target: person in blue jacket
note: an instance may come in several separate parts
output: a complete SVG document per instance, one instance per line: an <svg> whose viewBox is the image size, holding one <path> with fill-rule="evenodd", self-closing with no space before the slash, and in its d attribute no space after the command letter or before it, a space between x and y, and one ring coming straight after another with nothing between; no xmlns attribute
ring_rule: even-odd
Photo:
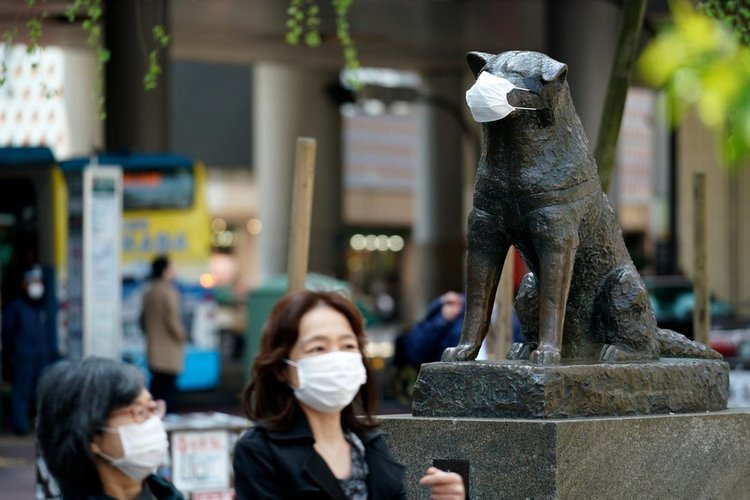
<svg viewBox="0 0 750 500"><path fill-rule="evenodd" d="M11 387L10 407L12 430L21 436L30 432L30 414L33 409L37 382L44 369L58 358L54 329L44 304L45 290L42 269L38 266L34 266L23 272L22 283L23 294L10 302L2 309L2 347L5 360L10 363Z"/></svg>
<svg viewBox="0 0 750 500"><path fill-rule="evenodd" d="M405 356L408 362L417 367L423 363L440 361L443 352L446 348L456 346L459 342L462 329L465 311L465 294L450 291L435 299L428 307L425 316L410 329L401 341ZM522 341L520 334L520 324L514 310L512 317L513 343ZM484 344L479 354L478 359L486 358Z"/></svg>
<svg viewBox="0 0 750 500"><path fill-rule="evenodd" d="M405 353L409 362L417 366L423 363L439 361L444 350L449 347L453 347L458 344L462 328L465 309L465 295L456 292L450 291L433 300L427 309L425 316L411 328L403 340Z"/></svg>

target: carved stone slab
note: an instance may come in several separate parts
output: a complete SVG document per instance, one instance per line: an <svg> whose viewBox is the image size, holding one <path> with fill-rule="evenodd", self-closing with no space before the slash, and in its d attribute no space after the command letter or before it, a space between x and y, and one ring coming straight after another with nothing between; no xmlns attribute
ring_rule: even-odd
<svg viewBox="0 0 750 500"><path fill-rule="evenodd" d="M414 387L412 411L414 416L437 417L536 418L554 418L637 415L718 411L726 408L729 382L729 366L725 361L681 358L667 358L652 362L611 364L566 364L550 366L541 366L521 361L490 361L440 362L423 364Z"/></svg>

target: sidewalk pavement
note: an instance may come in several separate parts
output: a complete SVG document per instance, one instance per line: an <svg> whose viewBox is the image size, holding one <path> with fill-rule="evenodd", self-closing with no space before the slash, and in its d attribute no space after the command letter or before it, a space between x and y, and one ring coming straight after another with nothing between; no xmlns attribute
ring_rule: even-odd
<svg viewBox="0 0 750 500"><path fill-rule="evenodd" d="M35 478L35 451L34 436L17 436L12 434L2 433L0 437L0 496L5 500L29 500L34 498Z"/></svg>

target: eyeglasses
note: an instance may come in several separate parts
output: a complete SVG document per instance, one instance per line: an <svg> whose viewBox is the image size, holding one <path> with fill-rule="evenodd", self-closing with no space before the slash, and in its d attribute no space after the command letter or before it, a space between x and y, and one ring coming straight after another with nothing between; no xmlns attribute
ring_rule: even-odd
<svg viewBox="0 0 750 500"><path fill-rule="evenodd" d="M136 423L140 423L144 422L151 417L155 416L162 420L166 413L166 404L164 400L154 400L145 405L141 403L135 403L125 408L110 413L110 417L122 414L130 413L133 419Z"/></svg>

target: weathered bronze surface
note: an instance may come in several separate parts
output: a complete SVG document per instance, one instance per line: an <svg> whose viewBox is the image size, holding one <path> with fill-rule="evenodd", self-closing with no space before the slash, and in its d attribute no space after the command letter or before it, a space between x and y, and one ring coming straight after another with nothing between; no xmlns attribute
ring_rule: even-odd
<svg viewBox="0 0 750 500"><path fill-rule="evenodd" d="M593 362L635 362L668 357L721 358L720 354L675 332L658 329L644 284L629 256L611 206L601 188L595 163L583 128L574 108L566 79L567 66L540 53L512 51L494 55L472 52L467 55L469 65L477 78L484 71L506 79L525 91L514 90L509 94L511 104L538 109L512 111L506 118L482 124L483 149L476 176L473 208L469 220L465 321L459 345L444 352L443 361L474 360L489 326L492 307L505 256L511 245L515 246L531 271L523 280L515 302L525 342L512 346L509 359L526 359L541 365L555 365L566 359Z"/></svg>
<svg viewBox="0 0 750 500"><path fill-rule="evenodd" d="M541 366L519 361L436 362L422 365L414 390L412 414L416 416L443 417L546 418L638 415L714 411L726 408L728 393L729 367L725 361L696 359L665 359L651 362L611 364L603 363L590 365L566 364L551 366Z"/></svg>

